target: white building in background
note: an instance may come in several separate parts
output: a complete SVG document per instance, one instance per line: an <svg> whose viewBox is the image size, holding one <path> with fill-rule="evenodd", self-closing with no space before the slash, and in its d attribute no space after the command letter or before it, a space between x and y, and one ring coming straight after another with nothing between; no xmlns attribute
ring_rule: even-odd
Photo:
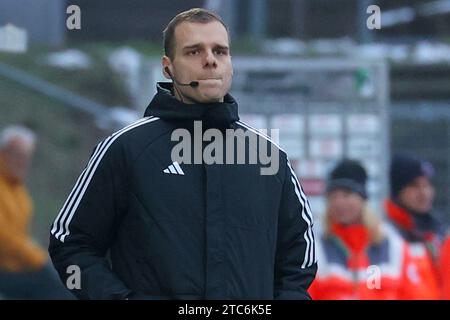
<svg viewBox="0 0 450 320"><path fill-rule="evenodd" d="M35 44L53 47L61 47L64 43L67 30L65 23L66 19L66 0L0 0L0 27L9 24L25 29L27 33L27 41L29 45Z"/></svg>
<svg viewBox="0 0 450 320"><path fill-rule="evenodd" d="M27 51L28 43L28 35L26 30L15 26L12 24L7 24L4 26L0 27L0 51L5 51L9 52L22 53Z"/></svg>

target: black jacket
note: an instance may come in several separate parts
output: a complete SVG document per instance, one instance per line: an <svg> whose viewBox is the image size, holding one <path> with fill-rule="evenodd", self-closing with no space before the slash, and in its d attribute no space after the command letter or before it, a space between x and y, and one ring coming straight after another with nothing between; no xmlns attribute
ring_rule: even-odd
<svg viewBox="0 0 450 320"><path fill-rule="evenodd" d="M54 265L64 283L72 282L74 273L68 266L75 265L81 269L81 288L71 290L81 299L121 299L125 298L164 299L308 299L307 290L314 278L317 269L312 228L312 216L305 196L282 150L278 153L279 169L275 175L260 175L261 164L173 164L170 151L179 141L170 141L173 129L182 128L192 132L194 120L202 120L203 128L234 129L240 128L270 145L270 141L239 120L237 102L228 94L223 103L185 105L171 95L169 84L159 84L157 93L147 109L144 118L106 138L96 148L51 228L49 252ZM246 139L246 148L256 148Z"/></svg>

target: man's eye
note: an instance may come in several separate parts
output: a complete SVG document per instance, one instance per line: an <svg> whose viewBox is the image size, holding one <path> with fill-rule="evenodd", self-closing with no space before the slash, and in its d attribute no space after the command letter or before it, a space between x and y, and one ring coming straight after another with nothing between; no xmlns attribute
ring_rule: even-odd
<svg viewBox="0 0 450 320"><path fill-rule="evenodd" d="M191 50L193 51L189 51L188 54L189 55L197 55L199 52L199 50Z"/></svg>
<svg viewBox="0 0 450 320"><path fill-rule="evenodd" d="M224 50L217 50L214 52L218 55L225 55L228 53Z"/></svg>

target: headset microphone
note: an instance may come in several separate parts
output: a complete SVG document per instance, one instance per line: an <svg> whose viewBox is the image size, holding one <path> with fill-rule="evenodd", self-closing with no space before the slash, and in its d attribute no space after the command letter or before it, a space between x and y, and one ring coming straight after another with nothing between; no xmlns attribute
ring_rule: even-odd
<svg viewBox="0 0 450 320"><path fill-rule="evenodd" d="M168 67L165 67L165 70L172 80L174 82L178 85L181 86L190 86L194 88L198 87L199 86L199 82L197 81L193 81L187 84L184 84L177 81L172 75Z"/></svg>

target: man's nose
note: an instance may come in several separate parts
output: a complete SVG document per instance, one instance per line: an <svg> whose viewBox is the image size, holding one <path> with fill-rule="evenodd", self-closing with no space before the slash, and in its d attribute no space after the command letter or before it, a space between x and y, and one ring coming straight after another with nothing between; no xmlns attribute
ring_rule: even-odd
<svg viewBox="0 0 450 320"><path fill-rule="evenodd" d="M205 67L217 67L217 61L215 57L213 52L211 51L206 51L206 54L204 64Z"/></svg>

